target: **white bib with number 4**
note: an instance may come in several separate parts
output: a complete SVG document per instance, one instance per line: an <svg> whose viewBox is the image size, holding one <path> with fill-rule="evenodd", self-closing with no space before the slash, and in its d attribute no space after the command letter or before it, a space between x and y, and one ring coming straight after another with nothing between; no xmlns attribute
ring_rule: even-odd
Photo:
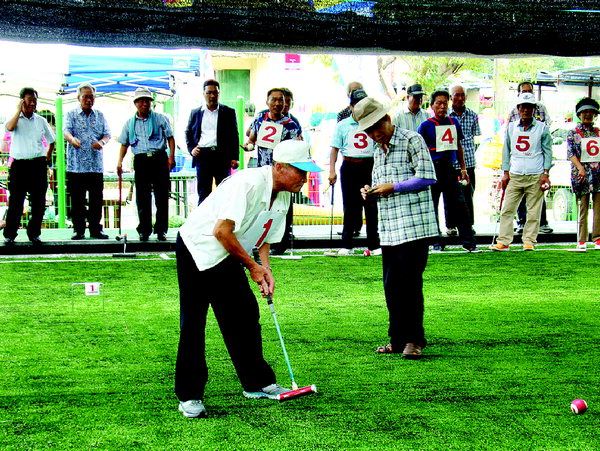
<svg viewBox="0 0 600 451"><path fill-rule="evenodd" d="M585 163L592 162L600 162L600 137L591 137L587 138L581 138L581 157L580 161Z"/></svg>
<svg viewBox="0 0 600 451"><path fill-rule="evenodd" d="M436 137L436 152L449 151L458 150L458 143L457 130L455 125L436 125L435 129Z"/></svg>
<svg viewBox="0 0 600 451"><path fill-rule="evenodd" d="M280 143L283 133L283 125L273 122L263 121L258 132L257 141L257 145L260 147L272 149L278 144Z"/></svg>

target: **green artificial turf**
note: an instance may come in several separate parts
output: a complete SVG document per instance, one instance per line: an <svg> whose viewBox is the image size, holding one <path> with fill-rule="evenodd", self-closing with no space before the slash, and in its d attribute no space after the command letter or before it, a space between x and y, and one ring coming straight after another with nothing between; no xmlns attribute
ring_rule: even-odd
<svg viewBox="0 0 600 451"><path fill-rule="evenodd" d="M282 403L244 398L211 312L206 343L210 377L205 399L210 418L197 420L182 418L172 388L178 333L178 294L174 259L0 263L0 449L245 449L268 450L303 449L422 449L591 450L600 448L600 345L600 297L597 280L600 253L575 254L563 251L517 252L504 253L432 255L425 275L426 329L430 345L421 361L407 361L396 355L375 355L374 347L387 343L387 316L382 289L380 258L345 258L311 257L300 260L272 260L277 286L275 305L299 386L316 384L320 393ZM267 303L260 301L266 355L284 386L290 383ZM83 287L70 287L73 282L104 282L100 297L83 295ZM584 415L573 415L568 406L574 398L584 398L591 408Z"/></svg>

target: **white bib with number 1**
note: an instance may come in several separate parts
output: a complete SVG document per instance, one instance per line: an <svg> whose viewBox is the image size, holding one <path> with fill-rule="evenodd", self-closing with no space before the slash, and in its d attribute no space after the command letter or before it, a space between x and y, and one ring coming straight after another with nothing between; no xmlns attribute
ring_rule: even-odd
<svg viewBox="0 0 600 451"><path fill-rule="evenodd" d="M580 161L585 163L592 162L600 162L600 137L591 137L587 138L581 138L581 157Z"/></svg>
<svg viewBox="0 0 600 451"><path fill-rule="evenodd" d="M243 236L239 236L238 239L243 247L249 254L253 248L259 248L264 242L271 230L279 226L279 225L285 218L285 214L275 211L262 211L249 229L245 232Z"/></svg>
<svg viewBox="0 0 600 451"><path fill-rule="evenodd" d="M449 151L458 150L458 143L457 130L455 125L436 125L435 129L436 137L436 152Z"/></svg>
<svg viewBox="0 0 600 451"><path fill-rule="evenodd" d="M276 145L280 143L283 133L283 125L275 122L263 121L258 132L257 141L257 145L260 147L273 149Z"/></svg>

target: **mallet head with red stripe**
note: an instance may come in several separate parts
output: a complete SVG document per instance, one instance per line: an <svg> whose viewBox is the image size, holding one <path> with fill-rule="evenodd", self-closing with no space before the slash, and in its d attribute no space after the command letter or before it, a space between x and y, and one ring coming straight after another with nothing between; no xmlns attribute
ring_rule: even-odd
<svg viewBox="0 0 600 451"><path fill-rule="evenodd" d="M312 385L295 389L285 393L277 395L277 400L283 401L296 398L302 396L308 395L313 393L317 393L316 385Z"/></svg>

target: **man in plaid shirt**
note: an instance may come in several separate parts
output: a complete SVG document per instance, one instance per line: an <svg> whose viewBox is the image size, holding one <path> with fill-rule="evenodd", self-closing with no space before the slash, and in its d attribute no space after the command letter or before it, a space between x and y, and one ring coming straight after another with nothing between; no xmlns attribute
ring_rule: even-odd
<svg viewBox="0 0 600 451"><path fill-rule="evenodd" d="M475 154L476 148L474 137L481 135L477 114L465 105L466 98L464 88L460 85L454 85L450 87L451 103L451 110L447 116L458 119L462 127L463 135L462 143L465 165L470 182L466 185L461 185L467 207L470 227L474 226L474 215L473 196L475 189L475 169L476 163ZM448 231L448 235L454 235L458 234L457 225L453 220L451 212L445 209L446 224ZM460 170L459 162L455 162L454 167L457 171L457 178Z"/></svg>
<svg viewBox="0 0 600 451"><path fill-rule="evenodd" d="M382 250L384 288L389 316L389 329L390 343L377 349L377 353L402 353L405 358L419 358L427 343L423 326L424 301L423 294L423 273L427 264L429 239L437 235L438 229L429 186L436 182L435 171L429 151L422 137L416 133L393 125L387 108L372 98L365 98L354 106L353 117L359 124L358 130L364 130L377 144L374 156L373 187L367 186L361 189L364 198L375 195L378 201L380 238Z"/></svg>

